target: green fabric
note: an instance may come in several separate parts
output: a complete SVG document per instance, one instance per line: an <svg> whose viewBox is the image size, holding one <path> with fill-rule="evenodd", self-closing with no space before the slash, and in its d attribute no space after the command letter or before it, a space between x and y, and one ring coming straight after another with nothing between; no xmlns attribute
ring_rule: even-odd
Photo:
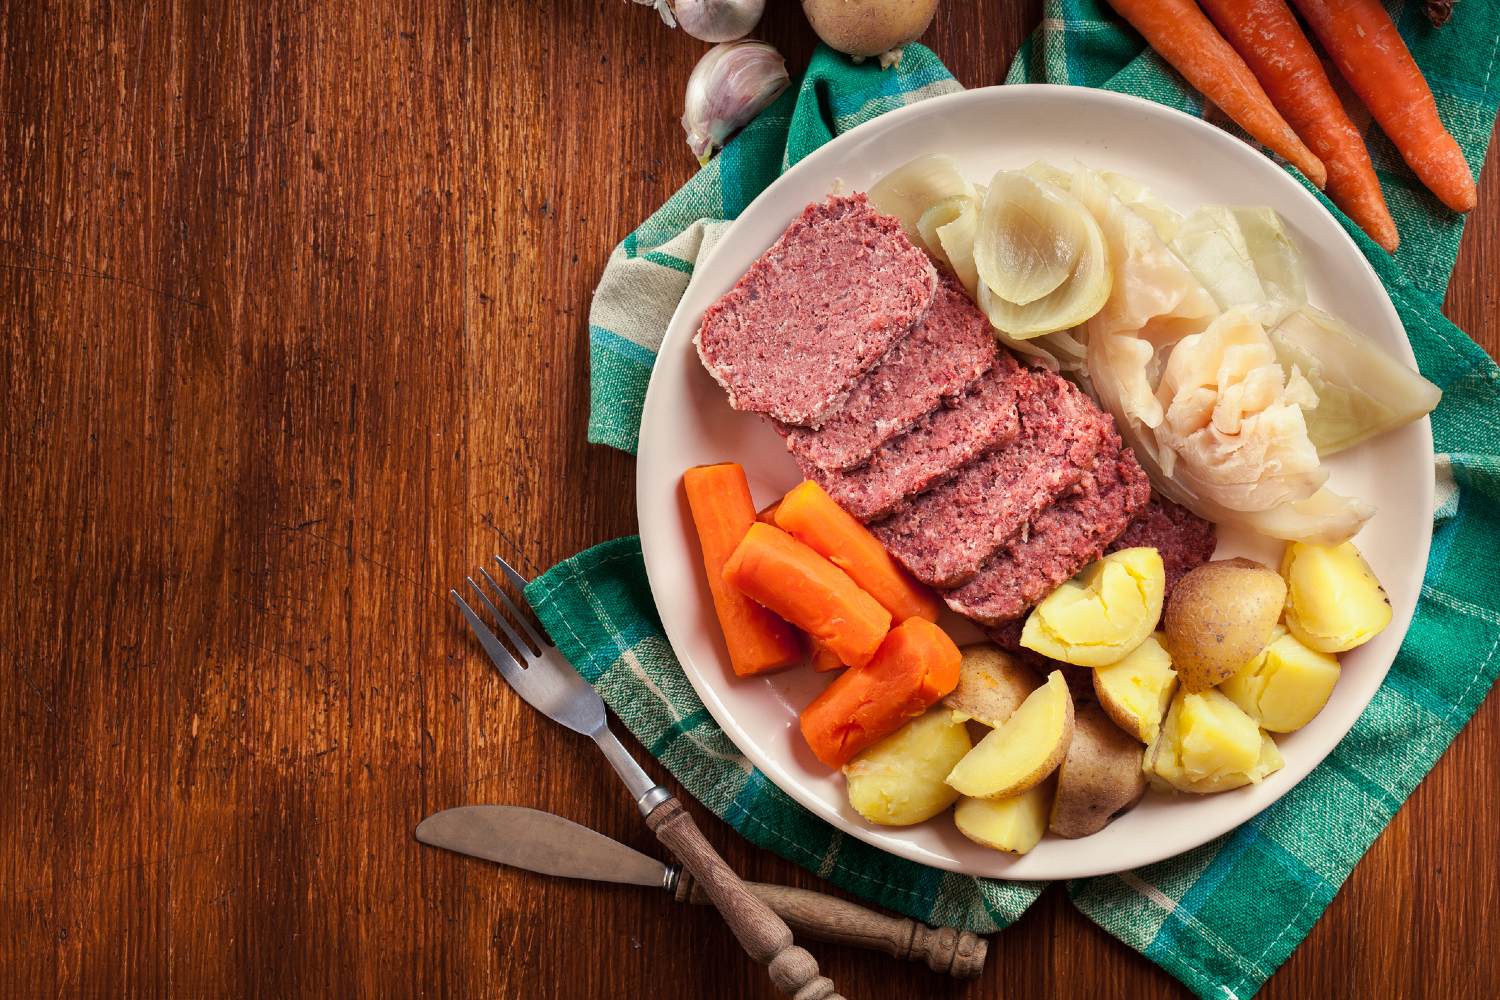
<svg viewBox="0 0 1500 1000"><path fill-rule="evenodd" d="M1439 480L1432 549L1419 606L1401 651L1377 697L1329 758L1279 802L1231 833L1179 857L1135 871L1068 883L1069 894L1080 910L1209 999L1250 997L1305 936L1363 853L1472 714L1500 672L1500 582L1480 562L1500 537L1500 373L1485 353L1438 312L1463 224L1416 183L1377 126L1360 121L1403 238L1399 254L1389 257L1330 205L1371 261L1398 310L1423 373L1445 391L1433 422ZM863 897L921 919L988 933L1014 921L1043 886L966 877L905 862L843 835L797 806L740 755L699 702L662 634L635 537L599 546L555 567L528 588L527 594L554 638L625 723L692 794L747 837ZM931 52L914 44L898 69L882 72L819 47L804 77L613 252L590 316L593 405L588 439L635 452L640 411L656 350L695 263L734 218L775 176L832 137L895 107L961 89ZM1085 0L1047 0L1043 27L1022 47L1006 82L1060 82L1125 91L1202 115L1203 101L1105 6ZM1416 4L1387 4L1433 87L1445 121L1474 167L1482 164L1498 102L1488 83L1500 37L1500 10L1468 2L1441 33L1428 27ZM1211 108L1210 119L1243 136Z"/></svg>

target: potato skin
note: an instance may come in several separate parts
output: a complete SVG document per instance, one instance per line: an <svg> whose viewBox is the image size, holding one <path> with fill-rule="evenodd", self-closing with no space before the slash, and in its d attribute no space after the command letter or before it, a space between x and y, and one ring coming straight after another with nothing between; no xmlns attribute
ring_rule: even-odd
<svg viewBox="0 0 1500 1000"><path fill-rule="evenodd" d="M1179 582L1167 604L1165 620L1169 651L1182 688L1189 693L1205 692L1236 672L1265 647L1280 617L1286 597L1286 585L1279 573L1251 560L1241 558L1207 563L1189 572Z"/></svg>
<svg viewBox="0 0 1500 1000"><path fill-rule="evenodd" d="M1029 694L1044 683L1040 676L1016 657L987 642L961 647L960 678L957 686L941 703L951 710L959 711L992 728L1002 725Z"/></svg>
<svg viewBox="0 0 1500 1000"><path fill-rule="evenodd" d="M833 49L855 57L872 57L914 42L927 30L935 13L938 0L803 0L802 8L816 34Z"/></svg>
<svg viewBox="0 0 1500 1000"><path fill-rule="evenodd" d="M1049 829L1063 838L1075 839L1096 833L1140 801L1149 785L1142 767L1144 748L1141 743L1120 729L1098 704L1086 703L1075 707L1075 724L1071 745L1058 771L1058 786L1051 812Z"/></svg>

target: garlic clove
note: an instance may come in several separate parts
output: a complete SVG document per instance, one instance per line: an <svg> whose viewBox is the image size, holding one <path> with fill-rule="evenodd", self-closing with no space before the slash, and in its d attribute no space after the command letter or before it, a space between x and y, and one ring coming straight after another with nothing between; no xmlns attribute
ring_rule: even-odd
<svg viewBox="0 0 1500 1000"><path fill-rule="evenodd" d="M718 43L742 38L758 24L764 8L764 0L671 0L672 9L679 27L691 36L703 41Z"/></svg>
<svg viewBox="0 0 1500 1000"><path fill-rule="evenodd" d="M688 80L682 124L691 150L702 164L735 132L747 124L786 90L790 82L784 59L774 47L762 41L742 40L716 45L701 58Z"/></svg>

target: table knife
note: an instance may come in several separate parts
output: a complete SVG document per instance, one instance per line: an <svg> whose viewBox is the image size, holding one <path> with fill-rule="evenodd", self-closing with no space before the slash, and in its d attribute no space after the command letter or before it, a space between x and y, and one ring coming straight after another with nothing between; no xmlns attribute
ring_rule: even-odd
<svg viewBox="0 0 1500 1000"><path fill-rule="evenodd" d="M416 838L423 843L543 874L657 887L673 893L677 900L710 905L712 900L679 864L664 864L587 827L541 810L503 805L472 805L448 809L426 818L416 829ZM794 932L816 940L884 951L900 959L924 960L932 969L961 978L976 978L983 969L988 942L969 931L930 927L913 919L888 917L842 899L807 890L761 883L746 883Z"/></svg>

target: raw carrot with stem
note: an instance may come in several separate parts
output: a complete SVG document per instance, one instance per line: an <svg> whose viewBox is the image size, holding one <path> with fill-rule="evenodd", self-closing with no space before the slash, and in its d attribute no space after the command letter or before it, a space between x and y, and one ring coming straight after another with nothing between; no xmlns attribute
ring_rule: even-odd
<svg viewBox="0 0 1500 1000"><path fill-rule="evenodd" d="M838 566L891 613L894 624L915 616L935 622L943 605L935 591L920 582L890 556L876 537L860 522L837 505L818 483L808 480L789 491L776 506L774 517L777 526L790 533Z"/></svg>
<svg viewBox="0 0 1500 1000"><path fill-rule="evenodd" d="M743 677L760 675L802 663L803 654L790 626L777 615L723 581L722 570L755 519L755 510L743 468L734 463L693 468L684 473L684 486L697 530L712 596L735 675Z"/></svg>
<svg viewBox="0 0 1500 1000"><path fill-rule="evenodd" d="M1284 0L1199 0L1200 4L1224 36L1251 68L1270 100L1301 139L1324 162L1328 177L1325 190L1331 200L1383 248L1394 254L1400 238L1387 206L1363 139L1345 111L1313 47Z"/></svg>
<svg viewBox="0 0 1500 1000"><path fill-rule="evenodd" d="M781 529L755 521L723 568L723 580L823 643L847 665L862 666L870 661L889 630L892 616L841 569Z"/></svg>
<svg viewBox="0 0 1500 1000"><path fill-rule="evenodd" d="M912 618L891 630L872 660L864 667L852 668L839 676L800 714L802 734L820 761L831 768L840 768L856 754L892 733L908 720L921 714L958 685L961 653L944 631L922 618Z"/></svg>
<svg viewBox="0 0 1500 1000"><path fill-rule="evenodd" d="M1325 186L1327 174L1323 162L1306 147L1276 109L1243 59L1239 56L1192 0L1108 0L1111 6L1128 21L1163 58L1253 137L1293 164L1320 190Z"/></svg>
<svg viewBox="0 0 1500 1000"><path fill-rule="evenodd" d="M1295 0L1296 4L1347 81L1376 119L1420 180L1448 207L1458 212L1472 211L1477 199L1475 182L1463 153L1441 122L1431 91L1423 75L1379 0Z"/></svg>

